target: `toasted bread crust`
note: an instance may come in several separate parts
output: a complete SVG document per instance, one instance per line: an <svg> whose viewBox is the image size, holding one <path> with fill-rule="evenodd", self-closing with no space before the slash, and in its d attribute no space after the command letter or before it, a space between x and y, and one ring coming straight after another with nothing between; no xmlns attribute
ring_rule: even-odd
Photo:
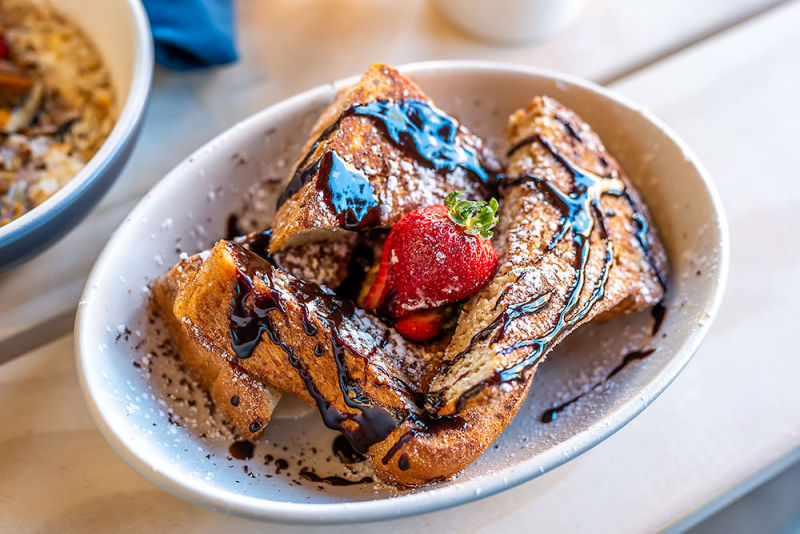
<svg viewBox="0 0 800 534"><path fill-rule="evenodd" d="M427 167L388 139L370 118L359 116L344 117L334 131L314 148L315 142L326 129L333 124L349 106L382 100L396 100L415 99L430 102L429 98L412 82L390 67L375 63L355 85L343 89L321 116L313 128L295 170L300 171L326 153L332 151L363 174L373 188L379 204L379 216L372 226L388 228L405 215L421 207L439 202L450 192L463 189L471 199L481 197L487 193L481 184L461 167L449 171L436 171ZM274 232L271 247L272 253L287 246L326 239L342 232L337 215L325 201L318 174L311 178L278 209L273 225ZM457 141L475 152L489 172L498 172L500 168L494 155L481 139L460 125Z"/></svg>

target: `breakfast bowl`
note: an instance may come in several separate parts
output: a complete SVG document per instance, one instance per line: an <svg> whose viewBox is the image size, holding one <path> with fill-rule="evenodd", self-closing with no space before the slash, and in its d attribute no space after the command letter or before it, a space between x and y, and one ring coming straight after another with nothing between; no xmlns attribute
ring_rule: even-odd
<svg viewBox="0 0 800 534"><path fill-rule="evenodd" d="M27 260L53 243L78 223L102 197L120 173L135 144L150 88L153 68L153 48L148 21L141 3L137 0L63 0L52 6L56 16L63 16L66 24L74 25L90 41L108 72L113 96L115 121L106 138L82 168L40 203L0 227L0 271L6 270ZM63 126L67 128L74 122L66 121ZM76 66L75 70L80 72L83 66ZM54 90L63 88L54 85Z"/></svg>
<svg viewBox="0 0 800 534"><path fill-rule="evenodd" d="M253 518L292 522L321 523L379 520L431 511L481 498L529 480L581 454L614 433L651 403L681 371L701 342L717 310L726 278L729 246L723 209L709 177L690 150L662 123L644 109L599 86L558 73L518 66L474 61L439 61L408 65L398 69L419 85L436 103L501 153L506 148L503 135L507 116L537 95L549 95L576 111L596 130L639 190L662 237L671 266L667 296L654 314L642 312L603 323L585 325L556 347L537 372L529 395L511 424L483 454L454 477L421 487L400 489L377 482L366 462L351 463L337 433L324 426L315 410L291 398L282 399L259 442L243 442L184 369L166 337L164 324L150 312L151 285L182 257L206 250L238 224L262 229L271 223L276 203L314 121L340 88L355 82L352 78L306 91L258 113L217 137L185 160L152 189L115 232L92 271L79 305L76 327L76 355L81 384L92 416L108 442L134 469L161 488L188 501L219 511Z"/></svg>

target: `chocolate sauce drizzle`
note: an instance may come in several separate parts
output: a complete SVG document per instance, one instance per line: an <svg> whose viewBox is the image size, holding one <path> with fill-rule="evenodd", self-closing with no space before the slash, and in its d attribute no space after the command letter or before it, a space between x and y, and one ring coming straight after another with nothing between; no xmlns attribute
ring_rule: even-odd
<svg viewBox="0 0 800 534"><path fill-rule="evenodd" d="M551 408L543 412L539 418L542 423L549 423L556 419L559 413L560 413L569 406L575 403L592 391L600 387L618 373L629 364L634 361L644 359L655 351L655 349L648 349L644 350L631 352L624 356L622 362L612 369L604 379L596 383L586 391L559 405Z"/></svg>
<svg viewBox="0 0 800 534"><path fill-rule="evenodd" d="M269 252L269 250L272 234L272 229L269 228L260 232L251 233L236 241L241 243L246 248L271 264L275 265L275 263Z"/></svg>
<svg viewBox="0 0 800 534"><path fill-rule="evenodd" d="M399 469L404 471L409 469L410 467L409 459L407 454L403 453L400 457L398 461L398 465Z"/></svg>
<svg viewBox="0 0 800 534"><path fill-rule="evenodd" d="M318 184L326 201L337 215L342 226L349 229L363 228L377 223L378 215L377 209L378 203L374 190L361 172L345 162L332 150L325 152L316 162L309 161L318 147L335 132L343 120L351 116L360 116L372 119L393 143L424 165L433 169L453 171L460 166L472 176L484 183L490 183L490 176L481 164L475 151L457 141L459 126L457 121L427 101L415 99L400 100L376 100L368 103L352 105L343 111L334 122L323 131L300 162L292 178L277 203L278 208L303 187L307 181L319 174L320 178Z"/></svg>
<svg viewBox="0 0 800 534"><path fill-rule="evenodd" d="M652 336L654 336L658 333L665 318L667 310L662 300L654 306L651 310L651 314L654 320L652 331Z"/></svg>
<svg viewBox="0 0 800 534"><path fill-rule="evenodd" d="M239 228L238 223L238 216L234 213L230 213L227 219L226 226L226 240L232 240L237 237L244 235L244 232Z"/></svg>
<svg viewBox="0 0 800 534"><path fill-rule="evenodd" d="M289 466L288 461L282 458L279 458L275 460L274 464L276 469L275 473L278 474L283 470L287 469Z"/></svg>
<svg viewBox="0 0 800 534"><path fill-rule="evenodd" d="M355 230L362 227L373 226L379 223L380 214L379 209L379 202L374 189L364 175L354 167L339 157L335 151L328 151L310 167L303 172L304 176L319 174L318 188L323 192L323 198L337 216L337 221L341 227L350 230Z"/></svg>
<svg viewBox="0 0 800 534"><path fill-rule="evenodd" d="M516 364L495 372L488 378L476 384L463 393L456 403L456 411L463 409L467 400L494 384L521 381L560 338L586 318L594 305L603 297L613 256L613 243L608 237L604 213L599 203L601 197L606 194L625 198L631 207L638 226L636 236L648 262L662 286L666 289L664 280L656 265L649 246L647 222L619 176L600 176L578 168L565 158L541 135L535 134L512 146L509 156L527 144L537 142L550 153L557 162L573 176L572 190L565 194L548 181L532 174L525 174L510 180L504 180L503 186L508 187L525 182L532 183L562 214L559 228L547 246L546 251L551 251L571 232L576 255L575 279L568 291L566 303L560 311L555 325L543 336L519 341L502 350L501 355L521 349L528 349L528 354ZM527 302L508 306L486 327L475 335L466 349L455 355L447 364L450 368L458 361L477 343L486 339L496 330L494 340L501 338L510 324L520 317L539 311L549 303L550 294L532 296ZM584 306L579 307L580 297L586 285L586 273L591 247L591 236L596 227L606 247L601 274ZM444 390L430 395L429 404L434 407L442 403ZM505 295L501 293L495 307Z"/></svg>
<svg viewBox="0 0 800 534"><path fill-rule="evenodd" d="M234 458L240 460L247 460L253 457L254 447L253 443L245 440L240 440L242 441L237 441L230 445L229 450L230 455Z"/></svg>
<svg viewBox="0 0 800 534"><path fill-rule="evenodd" d="M250 357L266 332L273 338L273 330L269 316L269 311L277 311L285 313L282 301L271 293L265 295L255 292L252 279L248 274L238 270L231 309L229 315L229 327L232 347L238 359L246 359ZM274 342L280 345L276 332Z"/></svg>
<svg viewBox="0 0 800 534"><path fill-rule="evenodd" d="M270 243L273 231L270 227L259 232L255 232L244 234L238 229L233 230L234 233L239 232L238 234L231 237L226 237L226 240L235 242L258 256L272 265L277 266L275 261L269 252ZM236 214L230 214L229 223L232 218L234 221L238 220Z"/></svg>
<svg viewBox="0 0 800 534"><path fill-rule="evenodd" d="M560 122L564 127L567 132L578 142L584 142L580 134L573 125L571 121L564 117L560 115L556 114L554 117L556 121Z"/></svg>
<svg viewBox="0 0 800 534"><path fill-rule="evenodd" d="M347 486L374 482L371 476L366 476L358 480L352 480L342 477L334 475L324 477L317 474L308 468L305 467L300 470L299 474L301 477L313 482L319 483L323 483L335 486Z"/></svg>
<svg viewBox="0 0 800 534"><path fill-rule="evenodd" d="M435 169L453 171L458 167L462 167L483 182L488 182L490 177L480 163L475 151L456 142L459 125L455 119L435 107L428 101L413 99L405 100L379 100L352 107L352 114L370 117L378 123L394 143L416 158L422 163Z"/></svg>
<svg viewBox="0 0 800 534"><path fill-rule="evenodd" d="M331 332L329 340L337 370L339 385L345 405L358 413L344 413L332 405L319 391L308 370L295 353L292 347L282 340L273 318L276 313L286 316L286 309L283 301L273 282L271 269L267 268L262 259L245 250L246 257L240 259L247 265L246 272L239 268L231 306L229 326L232 346L238 359L245 359L251 356L262 336L265 332L270 341L284 351L290 364L295 368L309 393L314 400L326 426L342 433L359 453L364 453L373 444L383 440L396 428L403 417L373 403L364 392L360 384L350 375L345 359L347 354L362 358L360 354L349 346L341 336L338 328L344 317L351 316L355 310L351 302L339 300L336 296L326 292L320 286L297 279L291 280L291 293L299 300L304 324L311 325L318 322ZM252 280L256 277L262 281L265 287L256 291ZM313 302L315 306L315 315L311 317L309 306Z"/></svg>

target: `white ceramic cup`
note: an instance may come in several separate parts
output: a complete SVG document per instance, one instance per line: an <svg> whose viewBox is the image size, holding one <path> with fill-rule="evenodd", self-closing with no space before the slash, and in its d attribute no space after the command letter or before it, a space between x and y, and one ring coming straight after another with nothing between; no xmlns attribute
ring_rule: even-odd
<svg viewBox="0 0 800 534"><path fill-rule="evenodd" d="M544 39L558 33L574 21L584 4L584 0L434 0L440 11L444 15L456 26L480 38L491 41L510 43L519 43Z"/></svg>

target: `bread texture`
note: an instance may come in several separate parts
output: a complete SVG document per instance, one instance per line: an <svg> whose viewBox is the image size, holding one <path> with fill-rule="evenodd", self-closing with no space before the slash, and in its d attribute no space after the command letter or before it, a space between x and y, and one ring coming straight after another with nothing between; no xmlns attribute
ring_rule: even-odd
<svg viewBox="0 0 800 534"><path fill-rule="evenodd" d="M487 192L483 184L462 167L446 170L433 169L391 140L372 118L357 115L345 116L351 106L382 101L431 101L417 85L387 65L375 64L353 85L343 89L323 112L311 132L288 186L290 194L278 209L273 225L272 253L288 246L327 239L346 231L341 216L326 199L323 178L313 164L326 154L335 153L347 167L356 170L366 178L377 206L375 216L368 224L372 227L390 227L405 215L421 207L438 203L451 191L465 191L468 198L481 198ZM501 170L496 157L481 139L459 124L455 140L458 146L477 155L481 165L491 174ZM300 174L309 167L310 171L301 181Z"/></svg>

